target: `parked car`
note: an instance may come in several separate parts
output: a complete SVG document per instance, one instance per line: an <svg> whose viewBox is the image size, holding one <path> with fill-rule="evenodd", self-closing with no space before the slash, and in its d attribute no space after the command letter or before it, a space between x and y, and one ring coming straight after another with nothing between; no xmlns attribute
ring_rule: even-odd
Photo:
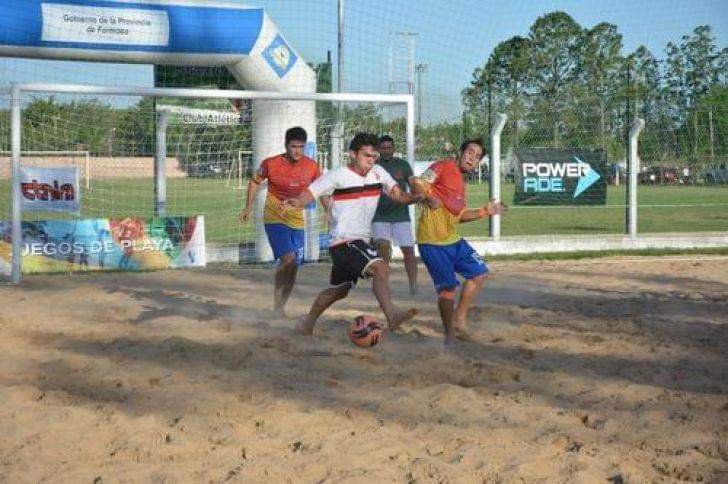
<svg viewBox="0 0 728 484"><path fill-rule="evenodd" d="M720 184L728 184L728 166L724 163L714 166L702 171L699 176L699 179L704 183L709 185Z"/></svg>
<svg viewBox="0 0 728 484"><path fill-rule="evenodd" d="M651 166L645 168L639 175L639 183L644 184L677 184L680 178L678 171L676 168L668 166Z"/></svg>

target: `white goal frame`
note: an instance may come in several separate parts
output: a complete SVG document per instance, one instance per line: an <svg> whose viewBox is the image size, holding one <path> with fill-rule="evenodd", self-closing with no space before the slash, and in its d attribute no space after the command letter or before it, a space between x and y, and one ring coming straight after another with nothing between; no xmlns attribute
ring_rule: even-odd
<svg viewBox="0 0 728 484"><path fill-rule="evenodd" d="M20 179L20 172L22 149L21 143L22 117L22 98L24 94L35 93L87 95L112 95L146 97L225 99L241 99L283 101L366 102L388 104L400 104L406 106L406 134L407 158L412 165L415 160L415 105L414 96L410 94L321 93L252 91L248 90L222 90L175 88L153 88L42 83L13 84L11 90L11 146L12 168L12 223L11 227L12 245L11 280L15 285L21 281L22 222ZM155 193L162 206L166 200L166 180L164 176L164 163L155 163ZM259 193L258 201L261 206L260 202L265 194ZM263 160L255 159L256 165Z"/></svg>

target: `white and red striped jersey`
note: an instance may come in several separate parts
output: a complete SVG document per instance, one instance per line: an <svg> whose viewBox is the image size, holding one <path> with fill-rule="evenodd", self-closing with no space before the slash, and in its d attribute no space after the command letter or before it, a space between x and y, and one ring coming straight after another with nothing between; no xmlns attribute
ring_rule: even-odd
<svg viewBox="0 0 728 484"><path fill-rule="evenodd" d="M309 185L308 189L316 199L322 196L331 195L332 221L330 225L331 245L347 241L361 239L367 241L371 238L371 230L372 222L382 190L388 195L398 184L385 169L378 165L374 165L370 171L363 177L348 166L329 171Z"/></svg>

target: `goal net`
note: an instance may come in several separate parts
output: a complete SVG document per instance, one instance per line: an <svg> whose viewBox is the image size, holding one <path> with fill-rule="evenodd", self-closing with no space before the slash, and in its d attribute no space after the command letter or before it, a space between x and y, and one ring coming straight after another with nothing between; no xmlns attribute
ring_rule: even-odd
<svg viewBox="0 0 728 484"><path fill-rule="evenodd" d="M241 224L237 217L244 206L250 177L263 159L284 152L284 134L287 129L301 124L291 112L312 112L314 129L308 128L307 153L326 171L348 161L348 143L355 133L363 131L378 135L387 134L394 137L398 154L404 158L413 155L414 143L410 96L351 94L293 94L192 89L131 89L56 85L27 86L19 91L20 121L20 165L50 168L78 166L80 204L78 212L23 211L23 221L58 219L114 219L134 217L204 217L208 262L227 261L259 262L272 260L262 224L262 208L265 195L265 184L258 194L255 219ZM0 123L0 156L5 160L0 171L0 206L9 222L13 215L12 178L12 138L11 97L3 99ZM306 257L315 261L324 256L327 242L325 218L318 207L306 210ZM256 139L262 129L279 142L262 146Z"/></svg>

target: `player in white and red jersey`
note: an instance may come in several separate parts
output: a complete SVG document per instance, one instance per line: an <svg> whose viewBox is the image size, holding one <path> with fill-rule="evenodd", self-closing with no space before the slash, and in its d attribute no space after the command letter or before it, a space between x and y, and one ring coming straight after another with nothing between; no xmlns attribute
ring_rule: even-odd
<svg viewBox="0 0 728 484"><path fill-rule="evenodd" d="M350 163L346 166L330 171L312 183L298 197L284 201L285 208L297 209L320 197L330 195L330 233L332 240L329 250L333 263L330 279L330 286L319 294L306 317L297 327L303 334L311 334L319 316L335 302L346 297L359 278L371 277L373 281L373 291L386 318L390 329L396 329L402 322L416 315L416 309L403 312L394 311L389 284L389 266L377 253L371 243L371 226L381 193L385 193L396 202L407 204L418 202L424 197L404 192L386 170L376 164L378 154L375 148L378 143L377 136L360 132L350 142Z"/></svg>

